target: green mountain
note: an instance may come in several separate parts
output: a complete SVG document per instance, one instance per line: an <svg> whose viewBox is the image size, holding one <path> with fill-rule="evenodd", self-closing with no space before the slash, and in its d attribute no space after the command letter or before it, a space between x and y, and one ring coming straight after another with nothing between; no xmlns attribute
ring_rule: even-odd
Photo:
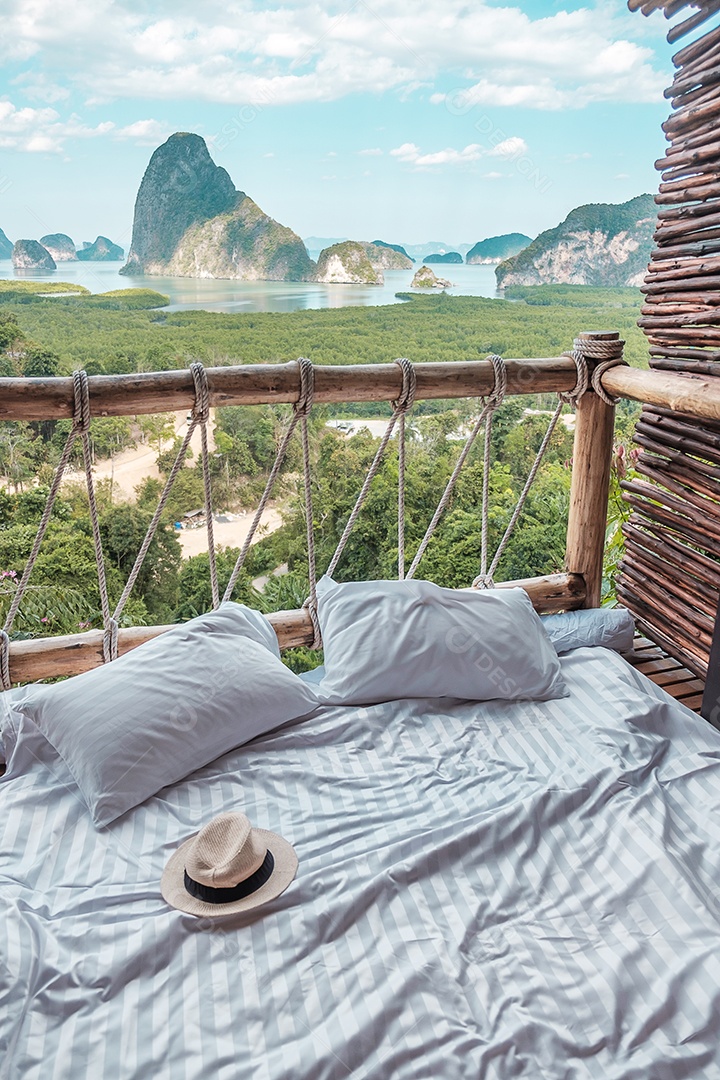
<svg viewBox="0 0 720 1080"><path fill-rule="evenodd" d="M125 253L123 248L111 241L106 237L99 235L92 244L88 243L83 244L83 248L77 251L77 258L81 261L119 261L123 259Z"/></svg>
<svg viewBox="0 0 720 1080"><path fill-rule="evenodd" d="M14 245L12 251L12 261L15 268L20 269L55 270L57 266L53 258L46 248L37 241L30 239L19 239Z"/></svg>
<svg viewBox="0 0 720 1080"><path fill-rule="evenodd" d="M0 228L0 259L10 259L12 256L13 244L7 237L3 230Z"/></svg>
<svg viewBox="0 0 720 1080"><path fill-rule="evenodd" d="M302 241L293 231L270 218L243 192L236 190L227 172L213 162L202 137L189 133L175 133L154 152L141 182L136 201L132 241L127 263L120 273L257 280L313 280L315 268Z"/></svg>
<svg viewBox="0 0 720 1080"><path fill-rule="evenodd" d="M641 284L649 261L656 218L656 210L653 195L643 194L621 204L589 204L574 209L561 224L540 234L530 245L516 255L500 263L496 269L497 285L578 284L600 286L632 286Z"/></svg>
<svg viewBox="0 0 720 1080"><path fill-rule="evenodd" d="M360 243L374 268L382 270L402 270L411 268L413 263L408 256L397 248L389 245L375 242L369 243Z"/></svg>
<svg viewBox="0 0 720 1080"><path fill-rule="evenodd" d="M372 242L375 246L388 248L404 256L408 259L412 265L416 260L410 256L403 246L396 244L387 243L381 240L376 240Z"/></svg>
<svg viewBox="0 0 720 1080"><path fill-rule="evenodd" d="M427 255L422 261L426 264L463 264L463 257L459 252L453 251L443 253L435 253Z"/></svg>
<svg viewBox="0 0 720 1080"><path fill-rule="evenodd" d="M467 252L466 261L467 265L485 264L504 261L517 254L533 242L530 237L520 233L510 233L487 238L478 242Z"/></svg>

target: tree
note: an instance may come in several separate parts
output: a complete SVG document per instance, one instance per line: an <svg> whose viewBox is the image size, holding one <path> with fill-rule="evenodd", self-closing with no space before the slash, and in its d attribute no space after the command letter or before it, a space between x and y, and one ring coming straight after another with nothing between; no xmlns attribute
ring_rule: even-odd
<svg viewBox="0 0 720 1080"><path fill-rule="evenodd" d="M50 350L39 347L34 347L26 350L22 372L25 377L53 377L58 375L60 371L60 360L58 355Z"/></svg>
<svg viewBox="0 0 720 1080"><path fill-rule="evenodd" d="M159 456L162 452L164 443L173 440L175 436L175 415L170 412L137 417L138 424L144 440L148 442Z"/></svg>

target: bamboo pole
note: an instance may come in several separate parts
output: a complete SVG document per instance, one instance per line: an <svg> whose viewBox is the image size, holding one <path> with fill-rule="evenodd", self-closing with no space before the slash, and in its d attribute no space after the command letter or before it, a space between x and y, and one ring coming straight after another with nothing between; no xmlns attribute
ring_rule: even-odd
<svg viewBox="0 0 720 1080"><path fill-rule="evenodd" d="M688 69L698 58L702 61L708 54L710 50L720 46L720 27L704 35L697 40L685 46L672 56L672 63L677 68L683 67Z"/></svg>
<svg viewBox="0 0 720 1080"><path fill-rule="evenodd" d="M720 9L720 0L709 0L697 13L671 28L667 35L667 39L668 43L673 44L688 33L700 26L705 22Z"/></svg>
<svg viewBox="0 0 720 1080"><path fill-rule="evenodd" d="M617 585L617 595L622 604L633 614L638 630L659 645L672 656L676 658L690 671L702 678L706 678L708 654L695 639L689 639L640 598L633 589L628 589L622 581Z"/></svg>
<svg viewBox="0 0 720 1080"><path fill-rule="evenodd" d="M190 408L194 401L191 374L185 370L128 376L90 376L91 412L95 415L125 415L146 414ZM702 417L720 419L720 380L694 378L626 367L615 367L603 375L603 385L609 393L668 407ZM296 401L299 387L296 362L279 365L261 365L208 369L211 406ZM316 402L395 400L400 391L400 370L395 364L336 367L318 366L315 370ZM72 416L72 379L0 379L0 419L13 420L55 419ZM488 394L493 388L492 365L486 361L416 364L418 399L465 397ZM519 394L568 391L576 384L575 362L568 356L541 360L507 360L509 394Z"/></svg>
<svg viewBox="0 0 720 1080"><path fill-rule="evenodd" d="M570 501L566 545L566 567L568 571L583 574L586 586L585 607L599 607L601 598L602 573L615 410L593 392L587 392L578 402L576 412ZM580 339L590 341L617 340L620 336L616 333L587 332L579 335Z"/></svg>
<svg viewBox="0 0 720 1080"><path fill-rule="evenodd" d="M10 676L14 684L80 674L103 664L103 630L93 630L86 633L50 638L10 642ZM562 573L497 584L497 588L523 587L528 594L536 610L543 614L576 609L583 605L585 597L585 585L581 575ZM281 649L312 644L314 633L310 617L305 609L274 612L267 617L275 630ZM118 650L121 655L167 632L172 626L151 626L120 629L118 635Z"/></svg>
<svg viewBox="0 0 720 1080"><path fill-rule="evenodd" d="M641 589L648 583L656 589L660 589L675 599L684 611L688 611L697 621L698 627L711 636L717 607L717 596L713 604L706 591L701 589L697 583L691 582L686 578L678 581L675 569L651 554L640 550L634 550L625 552L622 562L622 573L634 579Z"/></svg>
<svg viewBox="0 0 720 1080"><path fill-rule="evenodd" d="M618 366L606 371L602 377L603 388L609 393L642 402L665 406L676 411L720 421L720 379L682 374L667 373L658 371L647 371L630 367Z"/></svg>
<svg viewBox="0 0 720 1080"><path fill-rule="evenodd" d="M90 411L93 416L122 416L192 409L195 398L190 370L181 370L130 375L89 376ZM296 361L276 365L258 364L206 369L211 407L233 405L296 402L299 395L299 367ZM314 401L319 402L393 401L401 393L402 373L395 363L345 366L316 365ZM73 411L72 378L22 379L0 379L0 420L29 420L71 418ZM494 387L493 366L488 360L416 364L417 399L456 398L488 395ZM573 359L566 357L506 360L508 395L566 391L575 385L576 371Z"/></svg>
<svg viewBox="0 0 720 1080"><path fill-rule="evenodd" d="M676 574L678 567L685 573L693 577L702 585L711 589L720 590L720 565L694 549L680 543L663 531L657 529L652 523L643 521L640 515L633 514L622 530L624 535L632 544L636 550L642 548L670 564ZM639 522L644 527L638 528Z"/></svg>
<svg viewBox="0 0 720 1080"><path fill-rule="evenodd" d="M702 527L697 527L685 517L664 508L636 495L629 491L625 491L623 497L628 504L639 514L664 527L671 530L688 542L715 556L720 558L720 542L716 542Z"/></svg>

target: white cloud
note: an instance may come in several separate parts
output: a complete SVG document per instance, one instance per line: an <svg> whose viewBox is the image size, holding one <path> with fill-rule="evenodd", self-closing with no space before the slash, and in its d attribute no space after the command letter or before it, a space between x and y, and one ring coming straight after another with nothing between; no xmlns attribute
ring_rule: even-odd
<svg viewBox="0 0 720 1080"><path fill-rule="evenodd" d="M49 107L38 109L27 107L19 108L4 98L0 103L0 148L35 153L62 153L66 140L91 138L108 134L115 126L110 122L104 122L93 128L87 126L74 114L66 120L62 120L57 112Z"/></svg>
<svg viewBox="0 0 720 1080"><path fill-rule="evenodd" d="M500 157L508 159L515 159L527 153L528 147L524 140L516 135L506 138L491 149L475 143L466 146L460 150L449 148L429 153L423 153L415 143L405 143L390 151L391 156L396 157L399 161L421 168L448 165L462 165L475 162L486 157Z"/></svg>
<svg viewBox="0 0 720 1080"><path fill-rule="evenodd" d="M357 152L361 156L381 156L383 152L380 148L366 148L368 149L363 149Z"/></svg>
<svg viewBox="0 0 720 1080"><path fill-rule="evenodd" d="M513 136L504 140L496 145L488 151L488 156L493 157L497 157L514 158L519 157L527 153L528 147L525 141L521 137Z"/></svg>
<svg viewBox="0 0 720 1080"><path fill-rule="evenodd" d="M578 108L594 101L659 101L664 77L653 68L654 58L641 17L621 15L617 4L595 0L574 11L560 11L533 19L519 7L461 0L416 0L409 6L397 0L375 0L346 6L346 0L206 0L202 7L189 0L155 0L151 6L132 0L69 0L69 7L50 0L3 0L3 38L15 61L52 71L54 84L73 87L94 102L142 97L176 101L197 100L239 105L262 102L266 105L335 100L354 92L415 92L440 77L455 77L459 89L452 94L434 94L432 100L453 110L512 104L541 109Z"/></svg>
<svg viewBox="0 0 720 1080"><path fill-rule="evenodd" d="M137 121L113 132L116 139L128 139L133 140L139 145L156 146L167 139L172 132L168 126L153 119L148 119Z"/></svg>

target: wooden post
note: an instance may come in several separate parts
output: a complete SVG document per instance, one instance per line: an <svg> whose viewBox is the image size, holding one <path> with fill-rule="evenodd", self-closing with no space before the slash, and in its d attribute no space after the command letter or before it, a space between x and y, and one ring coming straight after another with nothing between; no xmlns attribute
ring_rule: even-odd
<svg viewBox="0 0 720 1080"><path fill-rule="evenodd" d="M584 607L600 607L603 562L609 491L609 482L613 443L615 408L606 404L594 391L588 390L578 402L576 413L570 502L566 546L566 568L568 572L582 574L585 580L586 594ZM578 335L579 340L592 341L618 340L619 334L615 332L585 332ZM591 370L596 362L588 358L588 365Z"/></svg>

